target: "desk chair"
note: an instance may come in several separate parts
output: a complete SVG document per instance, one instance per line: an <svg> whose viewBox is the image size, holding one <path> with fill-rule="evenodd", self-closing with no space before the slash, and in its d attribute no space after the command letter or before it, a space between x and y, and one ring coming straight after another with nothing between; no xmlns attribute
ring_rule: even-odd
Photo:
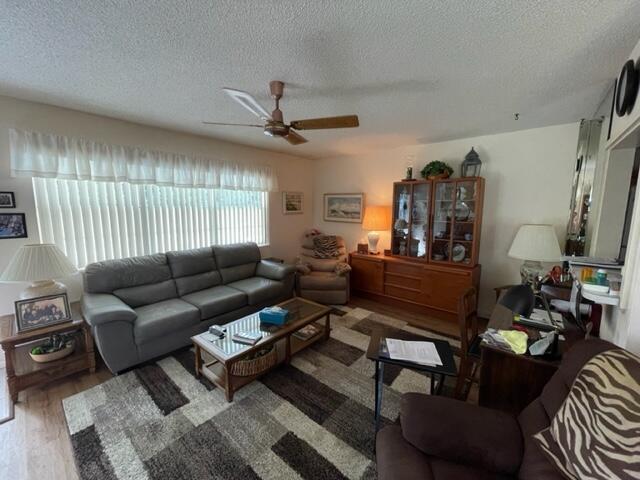
<svg viewBox="0 0 640 480"><path fill-rule="evenodd" d="M461 347L459 371L455 389L455 397L465 401L480 365L480 343L483 339L478 335L477 304L477 293L475 288L471 287L465 291L458 301L458 318L460 330Z"/></svg>

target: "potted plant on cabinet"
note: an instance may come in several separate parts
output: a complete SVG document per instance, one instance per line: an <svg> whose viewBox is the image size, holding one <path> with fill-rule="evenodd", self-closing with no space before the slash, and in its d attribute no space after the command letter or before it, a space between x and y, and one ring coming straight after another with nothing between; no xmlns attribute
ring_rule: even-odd
<svg viewBox="0 0 640 480"><path fill-rule="evenodd" d="M440 179L444 179L449 178L453 171L451 167L445 163L441 161L432 161L423 168L421 172L422 177L431 180Z"/></svg>

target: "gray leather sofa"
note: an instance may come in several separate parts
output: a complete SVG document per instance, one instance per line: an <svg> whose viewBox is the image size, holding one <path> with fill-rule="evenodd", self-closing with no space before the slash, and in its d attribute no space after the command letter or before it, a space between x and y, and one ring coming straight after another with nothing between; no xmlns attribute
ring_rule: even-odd
<svg viewBox="0 0 640 480"><path fill-rule="evenodd" d="M256 243L243 243L106 261L91 264L86 267L84 274L83 314L90 326L97 346L108 368L115 373L137 364L188 345L192 336L204 331L213 324L223 324L292 297L295 278L295 266L261 261L261 255Z"/></svg>

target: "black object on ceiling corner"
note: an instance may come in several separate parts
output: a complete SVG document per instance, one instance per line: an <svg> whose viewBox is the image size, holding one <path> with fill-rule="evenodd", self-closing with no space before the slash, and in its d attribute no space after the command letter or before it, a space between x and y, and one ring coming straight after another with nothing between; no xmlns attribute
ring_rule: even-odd
<svg viewBox="0 0 640 480"><path fill-rule="evenodd" d="M634 106L638 91L639 81L639 73L634 62L631 58L624 65L621 71L618 81L618 86L615 98L615 109L618 116L621 117L631 112Z"/></svg>

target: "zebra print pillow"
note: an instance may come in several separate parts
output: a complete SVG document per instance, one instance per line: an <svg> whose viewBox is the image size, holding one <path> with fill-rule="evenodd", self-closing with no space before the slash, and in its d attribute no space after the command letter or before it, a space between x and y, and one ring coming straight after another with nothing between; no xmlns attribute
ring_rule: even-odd
<svg viewBox="0 0 640 480"><path fill-rule="evenodd" d="M534 438L547 457L568 479L640 479L640 358L624 350L614 349L602 353L592 358L582 369L577 376L565 401L552 421L550 427L536 434Z"/></svg>
<svg viewBox="0 0 640 480"><path fill-rule="evenodd" d="M337 237L333 235L320 235L313 238L314 248L314 257L324 259L338 257L340 254L338 244Z"/></svg>

